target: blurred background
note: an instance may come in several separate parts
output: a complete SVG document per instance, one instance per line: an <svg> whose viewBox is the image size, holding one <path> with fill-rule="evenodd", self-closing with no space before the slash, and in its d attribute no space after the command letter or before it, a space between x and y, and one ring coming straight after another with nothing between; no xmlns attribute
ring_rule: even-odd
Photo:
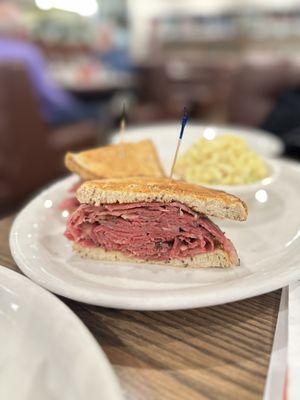
<svg viewBox="0 0 300 400"><path fill-rule="evenodd" d="M15 1L0 1L0 214L5 212L21 202L43 185L65 173L62 160L66 150L75 151L108 142L111 132L117 129L122 111L122 104L126 102L128 125L142 125L180 120L184 105L188 108L191 120L206 124L237 125L264 129L281 138L285 145L286 155L299 158L300 144L300 0L212 0L208 1L190 0L152 0L148 2L139 0L19 0Z"/></svg>

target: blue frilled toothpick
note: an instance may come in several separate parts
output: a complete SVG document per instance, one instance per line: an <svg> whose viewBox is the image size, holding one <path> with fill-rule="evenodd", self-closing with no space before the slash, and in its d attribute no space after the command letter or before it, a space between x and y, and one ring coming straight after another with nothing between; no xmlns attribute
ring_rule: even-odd
<svg viewBox="0 0 300 400"><path fill-rule="evenodd" d="M173 173L177 158L183 135L185 127L187 123L188 117L187 110L188 109L184 108L183 116L181 122L181 128L176 150L170 174L170 179L172 179Z"/></svg>

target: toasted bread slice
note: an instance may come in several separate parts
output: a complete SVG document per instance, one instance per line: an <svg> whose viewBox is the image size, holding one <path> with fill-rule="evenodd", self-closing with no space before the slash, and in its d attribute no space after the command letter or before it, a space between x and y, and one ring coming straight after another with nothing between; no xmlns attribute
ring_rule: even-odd
<svg viewBox="0 0 300 400"><path fill-rule="evenodd" d="M181 181L171 180L167 178L151 178L135 177L137 178L116 179L94 180L83 183L77 191L76 195L80 203L95 205L119 203L148 202L156 201L163 202L170 202L175 201L180 202L188 206L194 211L205 214L209 216L229 219L243 221L247 219L247 206L237 197L224 192L206 188L195 184L192 184Z"/></svg>
<svg viewBox="0 0 300 400"><path fill-rule="evenodd" d="M128 142L105 146L77 153L67 153L65 157L65 165L70 171L79 174L83 180L110 178L124 178L134 176L163 177L164 173L155 148L151 140L144 140L139 142L133 143Z"/></svg>
<svg viewBox="0 0 300 400"><path fill-rule="evenodd" d="M100 247L84 247L77 243L73 245L73 251L83 258L105 261L125 261L140 263L161 264L179 267L183 268L187 267L192 268L202 268L215 267L226 268L239 265L239 261L238 259L234 262L224 250L218 248L212 252L203 253L193 257L189 257L181 259L175 259L163 261L149 261L128 256L118 251L107 251Z"/></svg>

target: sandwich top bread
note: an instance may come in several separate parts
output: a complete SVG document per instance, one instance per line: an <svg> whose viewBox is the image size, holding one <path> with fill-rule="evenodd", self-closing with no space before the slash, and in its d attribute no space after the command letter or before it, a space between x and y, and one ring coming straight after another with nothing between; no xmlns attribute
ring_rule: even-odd
<svg viewBox="0 0 300 400"><path fill-rule="evenodd" d="M98 206L102 204L145 202L150 202L154 201L165 202L177 201L187 205L194 211L214 217L243 221L247 219L247 207L244 202L235 196L219 190L215 190L198 185L176 180L172 180L168 178L142 178L133 177L125 179L116 179L94 180L86 182L78 189L76 196L80 203L90 204Z"/></svg>
<svg viewBox="0 0 300 400"><path fill-rule="evenodd" d="M89 181L82 184L78 190L77 195L80 205L77 209L69 218L67 224L66 237L74 242L74 251L85 257L103 260L129 260L137 262L163 263L177 266L202 267L227 267L238 265L239 261L235 248L231 242L224 234L207 216L233 219L241 221L247 219L247 207L240 199L229 194L186 183L165 178L128 178L126 179L110 179Z"/></svg>
<svg viewBox="0 0 300 400"><path fill-rule="evenodd" d="M155 148L151 140L144 140L136 143L127 142L105 146L77 153L67 153L65 157L65 165L70 171L79 174L83 180L110 178L124 178L132 176L144 176L163 177L164 173Z"/></svg>

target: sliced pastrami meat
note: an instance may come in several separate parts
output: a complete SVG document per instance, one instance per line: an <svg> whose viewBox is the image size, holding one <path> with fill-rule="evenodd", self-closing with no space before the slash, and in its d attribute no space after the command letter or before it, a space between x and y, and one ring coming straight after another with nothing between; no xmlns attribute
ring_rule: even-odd
<svg viewBox="0 0 300 400"><path fill-rule="evenodd" d="M108 251L119 251L127 255L140 259L161 261L175 258L179 259L195 256L202 253L211 252L217 248L221 248L228 253L232 261L236 263L237 255L233 245L230 240L226 238L223 232L209 219L205 216L195 212L185 205L178 202L165 203L159 202L140 202L127 204L109 204L101 206L82 205L69 217L65 234L67 238L83 246L92 247L101 247Z"/></svg>

